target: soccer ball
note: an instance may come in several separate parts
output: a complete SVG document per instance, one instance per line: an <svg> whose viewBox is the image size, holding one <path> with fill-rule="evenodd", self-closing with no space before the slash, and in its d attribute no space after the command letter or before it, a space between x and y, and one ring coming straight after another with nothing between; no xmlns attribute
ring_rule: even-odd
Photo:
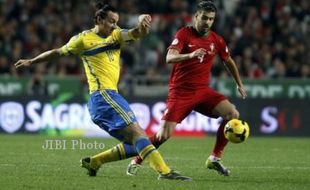
<svg viewBox="0 0 310 190"><path fill-rule="evenodd" d="M247 123L247 122L237 119L232 119L225 125L224 130L224 135L226 139L233 143L239 143L243 142L248 138L249 134L249 126Z"/></svg>

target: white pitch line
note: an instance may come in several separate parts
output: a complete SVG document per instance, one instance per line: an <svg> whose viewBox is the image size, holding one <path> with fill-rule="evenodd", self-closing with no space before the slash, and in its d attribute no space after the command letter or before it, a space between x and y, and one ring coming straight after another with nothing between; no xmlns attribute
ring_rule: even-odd
<svg viewBox="0 0 310 190"><path fill-rule="evenodd" d="M17 165L15 164L9 164L3 163L5 164L0 164L0 166L4 166L13 167Z"/></svg>
<svg viewBox="0 0 310 190"><path fill-rule="evenodd" d="M302 170L310 170L310 166L308 167L309 166L297 167L290 167L284 166L286 167L276 166L251 166L247 167L239 166L233 166L229 167L228 165L228 168L238 168L247 169L245 168L254 169L276 169L291 170L297 170L295 169Z"/></svg>
<svg viewBox="0 0 310 190"><path fill-rule="evenodd" d="M291 167L287 166L283 167L279 166L231 166L227 165L228 168L245 169L270 169L287 170L310 170L310 166L296 167ZM1 162L0 167L13 167L17 166L16 164L12 164L2 163ZM103 167L114 168L125 168L124 166L114 165L107 165ZM51 165L45 164L36 164L37 167L47 167ZM189 168L195 168L193 169L199 168L203 168L204 165L202 163L201 165L193 167L186 167ZM144 166L148 167L147 165Z"/></svg>

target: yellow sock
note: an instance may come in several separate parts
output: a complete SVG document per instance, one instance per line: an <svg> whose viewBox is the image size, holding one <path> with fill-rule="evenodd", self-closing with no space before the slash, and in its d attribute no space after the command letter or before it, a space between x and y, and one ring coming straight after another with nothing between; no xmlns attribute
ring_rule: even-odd
<svg viewBox="0 0 310 190"><path fill-rule="evenodd" d="M153 145L149 145L143 149L139 154L145 161L149 162L150 165L153 169L162 174L166 174L170 172L171 170L167 164L166 164L161 155Z"/></svg>
<svg viewBox="0 0 310 190"><path fill-rule="evenodd" d="M125 152L123 147L122 144L120 144L110 149L100 153L92 157L91 158L91 167L94 168L99 168L101 165L106 163L115 161L124 159L125 158Z"/></svg>

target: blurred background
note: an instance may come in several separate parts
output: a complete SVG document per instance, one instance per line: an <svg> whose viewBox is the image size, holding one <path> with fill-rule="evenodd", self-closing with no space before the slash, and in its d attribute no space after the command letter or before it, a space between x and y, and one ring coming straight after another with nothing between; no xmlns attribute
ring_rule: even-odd
<svg viewBox="0 0 310 190"><path fill-rule="evenodd" d="M239 98L234 82L218 59L212 68L212 87L230 98L241 112L241 117L249 122L254 135L310 136L308 109L310 94L310 4L308 0L215 0L218 11L213 30L223 36L238 67L247 89L249 98L243 101ZM13 65L19 58L31 58L46 50L62 47L73 35L93 27L94 5L92 1L78 0L0 0L0 133L40 133L72 135L106 135L101 130L96 130L89 118L86 105L88 94L88 89L81 61L74 57L67 57L47 63L39 64L28 69L16 70ZM148 13L152 15L153 21L151 33L147 37L124 48L121 55L122 72L119 87L121 93L128 99L142 126L150 134L158 130L161 116L165 108L165 100L168 90L168 82L171 69L165 62L166 50L178 29L183 26L190 25L198 1L192 0L129 0L125 1L115 0L109 2L120 11L119 27L130 28L135 26L139 14ZM176 135L203 135L215 132L219 121L204 117L193 112L178 128Z"/></svg>

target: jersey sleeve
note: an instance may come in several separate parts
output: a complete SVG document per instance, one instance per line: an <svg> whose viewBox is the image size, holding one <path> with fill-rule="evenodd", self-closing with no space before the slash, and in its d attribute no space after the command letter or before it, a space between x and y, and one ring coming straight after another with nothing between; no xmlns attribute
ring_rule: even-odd
<svg viewBox="0 0 310 190"><path fill-rule="evenodd" d="M229 50L224 39L221 37L220 36L218 40L219 54L220 58L225 61L226 60L228 59L230 55Z"/></svg>
<svg viewBox="0 0 310 190"><path fill-rule="evenodd" d="M118 28L114 30L113 29L112 35L113 39L123 45L123 44L128 43L132 41L136 40L132 35L130 31L131 30Z"/></svg>
<svg viewBox="0 0 310 190"><path fill-rule="evenodd" d="M77 35L72 37L69 41L68 43L61 47L61 51L62 55L70 55L68 54L78 55L82 54L82 53L84 50L83 44L82 33L81 33Z"/></svg>
<svg viewBox="0 0 310 190"><path fill-rule="evenodd" d="M180 52L182 51L185 46L187 37L186 32L184 29L179 29L181 30L178 30L174 38L174 39L171 44L168 48L169 49L176 49Z"/></svg>

